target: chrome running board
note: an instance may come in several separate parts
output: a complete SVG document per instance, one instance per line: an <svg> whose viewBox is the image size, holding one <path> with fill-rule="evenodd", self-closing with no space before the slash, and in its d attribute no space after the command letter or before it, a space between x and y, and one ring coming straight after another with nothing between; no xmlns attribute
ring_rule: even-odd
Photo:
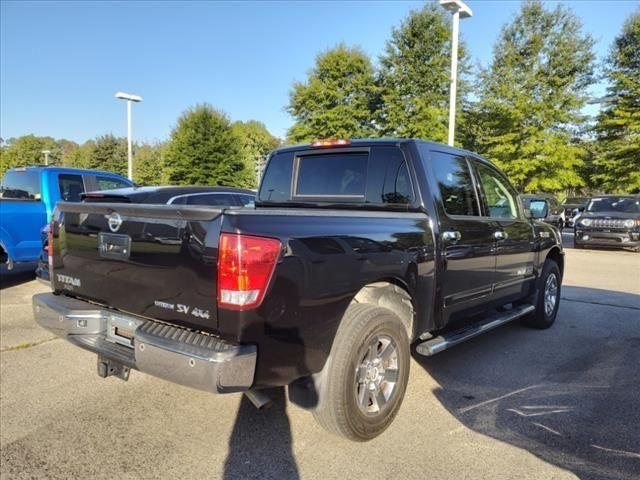
<svg viewBox="0 0 640 480"><path fill-rule="evenodd" d="M478 322L461 328L444 333L441 335L427 340L421 343L416 346L416 352L421 355L426 356L432 356L445 350L493 329L530 313L536 309L533 305L522 305L513 308L505 312L497 312Z"/></svg>

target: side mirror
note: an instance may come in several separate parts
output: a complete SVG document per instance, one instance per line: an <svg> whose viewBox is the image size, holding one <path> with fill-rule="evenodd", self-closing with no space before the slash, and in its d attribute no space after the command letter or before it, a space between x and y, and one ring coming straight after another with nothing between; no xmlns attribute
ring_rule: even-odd
<svg viewBox="0 0 640 480"><path fill-rule="evenodd" d="M546 200L532 200L529 205L529 209L531 218L537 219L541 219L545 218L548 214L549 206Z"/></svg>

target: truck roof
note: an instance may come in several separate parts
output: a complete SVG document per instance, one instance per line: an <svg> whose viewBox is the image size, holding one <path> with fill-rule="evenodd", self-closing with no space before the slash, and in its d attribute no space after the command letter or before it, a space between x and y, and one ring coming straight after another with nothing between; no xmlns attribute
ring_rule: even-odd
<svg viewBox="0 0 640 480"><path fill-rule="evenodd" d="M37 165L35 166L31 166L15 167L6 171L36 171L59 172L71 172L80 174L84 173L91 174L96 174L117 175L124 178L124 176L117 173L102 170L94 169L85 169L73 167L58 166Z"/></svg>
<svg viewBox="0 0 640 480"><path fill-rule="evenodd" d="M350 139L346 144L339 144L334 147L324 146L315 146L312 144L301 144L281 147L275 150L274 153L288 152L293 151L320 150L324 148L338 148L361 147L380 145L396 145L416 143L426 144L431 148L437 148L438 150L449 151L460 154L469 155L487 162L491 163L490 161L476 153L460 148L451 146L437 142L414 138L397 138L392 137L388 138L382 138Z"/></svg>

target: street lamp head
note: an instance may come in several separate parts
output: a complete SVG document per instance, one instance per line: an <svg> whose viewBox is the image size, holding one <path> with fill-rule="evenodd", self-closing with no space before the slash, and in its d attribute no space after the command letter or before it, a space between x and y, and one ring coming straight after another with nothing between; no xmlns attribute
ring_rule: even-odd
<svg viewBox="0 0 640 480"><path fill-rule="evenodd" d="M115 95L116 98L135 102L140 102L142 101L142 97L135 95L122 92L117 92Z"/></svg>
<svg viewBox="0 0 640 480"><path fill-rule="evenodd" d="M591 105L596 104L602 104L607 105L613 103L617 100L617 96L615 95L610 95L597 98L599 97L589 99L586 103Z"/></svg>
<svg viewBox="0 0 640 480"><path fill-rule="evenodd" d="M51 153L51 151L49 150L42 150L41 153L47 155Z"/></svg>
<svg viewBox="0 0 640 480"><path fill-rule="evenodd" d="M452 14L459 12L460 18L467 18L472 16L472 12L470 8L461 0L440 0L439 4Z"/></svg>

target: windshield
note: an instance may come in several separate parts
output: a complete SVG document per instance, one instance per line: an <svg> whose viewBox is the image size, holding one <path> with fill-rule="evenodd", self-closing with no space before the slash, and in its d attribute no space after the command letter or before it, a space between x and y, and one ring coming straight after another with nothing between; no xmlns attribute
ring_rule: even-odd
<svg viewBox="0 0 640 480"><path fill-rule="evenodd" d="M640 199L633 197L597 197L591 199L586 209L589 212L609 212L632 213L640 213Z"/></svg>
<svg viewBox="0 0 640 480"><path fill-rule="evenodd" d="M34 200L40 200L40 177L38 171L28 170L13 170L6 173L2 180L0 188L0 198L7 199Z"/></svg>
<svg viewBox="0 0 640 480"><path fill-rule="evenodd" d="M568 198L564 200L563 204L584 204L588 201L588 197L568 197Z"/></svg>

